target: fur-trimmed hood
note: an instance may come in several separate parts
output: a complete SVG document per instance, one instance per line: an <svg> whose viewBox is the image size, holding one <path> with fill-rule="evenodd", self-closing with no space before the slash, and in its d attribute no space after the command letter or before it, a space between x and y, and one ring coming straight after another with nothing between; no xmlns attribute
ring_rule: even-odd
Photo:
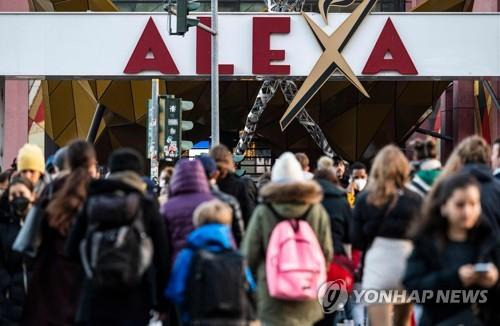
<svg viewBox="0 0 500 326"><path fill-rule="evenodd" d="M261 188L260 195L264 203L290 203L313 204L320 203L323 197L322 187L316 181L310 180L306 181L280 182L270 182Z"/></svg>

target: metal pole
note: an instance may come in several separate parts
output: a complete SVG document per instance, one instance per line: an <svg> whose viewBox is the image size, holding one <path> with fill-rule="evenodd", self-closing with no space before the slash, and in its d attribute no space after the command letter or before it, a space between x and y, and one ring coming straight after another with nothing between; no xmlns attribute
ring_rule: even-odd
<svg viewBox="0 0 500 326"><path fill-rule="evenodd" d="M219 136L220 132L219 127L219 85L218 62L218 35L216 34L212 34L211 39L211 45L212 49L211 54L211 146L213 147L219 144L220 140ZM211 0L211 17L212 29L217 33L218 31L218 5L217 0Z"/></svg>
<svg viewBox="0 0 500 326"><path fill-rule="evenodd" d="M152 129L151 145L149 150L151 151L150 153L151 161L150 178L154 181L158 181L159 172L158 151L158 107L159 85L159 79L152 79L152 109L149 113L149 121L150 125L148 127Z"/></svg>
<svg viewBox="0 0 500 326"><path fill-rule="evenodd" d="M100 103L98 103L88 132L87 137L87 142L94 143L95 143L96 138L102 118L104 114L106 107Z"/></svg>

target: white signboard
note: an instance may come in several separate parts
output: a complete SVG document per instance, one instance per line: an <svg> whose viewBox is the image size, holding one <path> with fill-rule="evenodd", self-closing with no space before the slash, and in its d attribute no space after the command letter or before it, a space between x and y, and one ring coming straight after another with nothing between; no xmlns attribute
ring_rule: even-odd
<svg viewBox="0 0 500 326"><path fill-rule="evenodd" d="M168 79L209 78L210 36L207 32L192 27L185 36L169 36L167 14L125 13L0 13L0 75L9 78L136 78L157 76ZM361 79L450 79L500 76L500 14L437 13L417 14L412 13L384 14L368 14L339 52L355 74ZM284 14L229 13L219 15L220 41L219 56L221 65L221 79L249 79L267 75L303 78L308 75L324 51L303 14ZM319 14L307 13L309 17L330 36L348 16L348 14L329 14L327 27ZM333 78L344 78L336 71ZM175 28L175 16L172 23Z"/></svg>

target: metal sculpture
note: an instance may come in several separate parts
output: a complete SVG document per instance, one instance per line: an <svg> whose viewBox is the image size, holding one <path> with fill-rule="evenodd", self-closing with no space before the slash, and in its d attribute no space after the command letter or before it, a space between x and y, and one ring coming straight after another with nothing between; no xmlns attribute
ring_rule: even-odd
<svg viewBox="0 0 500 326"><path fill-rule="evenodd" d="M262 114L267 106L268 102L272 99L279 87L287 103L290 104L298 91L296 84L292 80L282 79L264 79L263 83L252 108L247 116L246 123L234 153L240 155L244 154L255 133L259 121ZM319 126L312 118L304 108L297 118L300 123L308 132L316 143L328 157L332 157L336 154L329 144L324 134ZM305 0L267 0L268 11L275 12L298 12L302 11Z"/></svg>

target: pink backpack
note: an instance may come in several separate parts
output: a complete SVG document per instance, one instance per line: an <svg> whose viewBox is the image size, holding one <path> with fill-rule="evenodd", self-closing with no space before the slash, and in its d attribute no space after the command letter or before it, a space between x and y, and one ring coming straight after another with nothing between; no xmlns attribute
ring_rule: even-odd
<svg viewBox="0 0 500 326"><path fill-rule="evenodd" d="M272 231L267 250L266 257L266 273L268 290L271 297L279 299L302 301L303 300L313 300L317 298L319 288L326 280L326 264L323 252L320 246L316 236L310 225L304 220L307 216L312 206L300 217L295 219L286 219L280 216L271 205L267 206L280 221Z"/></svg>

